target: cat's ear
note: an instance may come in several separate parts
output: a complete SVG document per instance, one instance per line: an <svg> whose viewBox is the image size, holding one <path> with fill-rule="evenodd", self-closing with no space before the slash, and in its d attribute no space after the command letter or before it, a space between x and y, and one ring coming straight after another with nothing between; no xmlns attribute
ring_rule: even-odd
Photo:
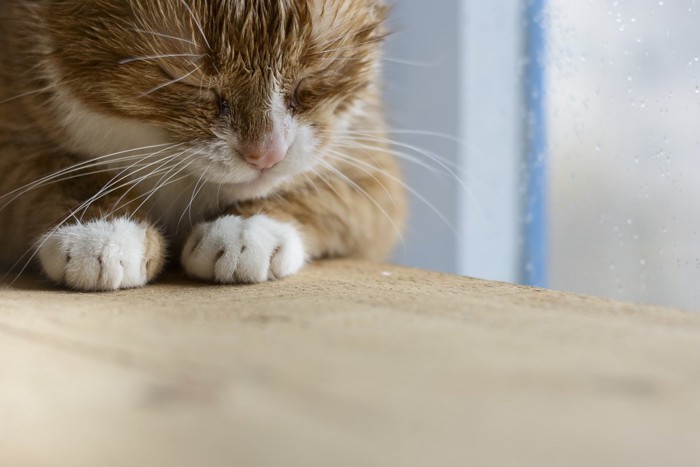
<svg viewBox="0 0 700 467"><path fill-rule="evenodd" d="M369 0L370 6L370 16L372 23L373 23L378 35L383 39L389 35L389 31L387 30L386 23L392 8L388 1L384 0Z"/></svg>
<svg viewBox="0 0 700 467"><path fill-rule="evenodd" d="M360 36L365 38L361 41L367 44L378 42L388 34L384 25L389 13L390 8L386 0L308 0L309 10L312 16L314 38L320 42L344 42Z"/></svg>
<svg viewBox="0 0 700 467"><path fill-rule="evenodd" d="M382 23L388 18L391 8L389 2L385 0L369 0L370 6L372 13L373 17L377 22Z"/></svg>

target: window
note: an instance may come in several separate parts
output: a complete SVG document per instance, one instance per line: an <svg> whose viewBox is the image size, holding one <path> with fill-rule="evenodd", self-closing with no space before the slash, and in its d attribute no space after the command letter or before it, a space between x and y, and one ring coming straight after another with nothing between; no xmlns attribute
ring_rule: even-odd
<svg viewBox="0 0 700 467"><path fill-rule="evenodd" d="M406 153L406 178L413 191L413 217L404 247L397 253L397 260L411 265L493 279L550 286L554 288L635 301L700 308L700 194L700 102L700 4L693 0L668 1L554 0L424 2L420 0L398 0L391 28L396 31L387 48L387 93L397 150Z"/></svg>
<svg viewBox="0 0 700 467"><path fill-rule="evenodd" d="M693 0L665 1L604 1L576 2L549 0L550 39L548 68L550 156L552 171L552 285L557 288L638 301L700 309L700 178L700 29L700 3Z"/></svg>

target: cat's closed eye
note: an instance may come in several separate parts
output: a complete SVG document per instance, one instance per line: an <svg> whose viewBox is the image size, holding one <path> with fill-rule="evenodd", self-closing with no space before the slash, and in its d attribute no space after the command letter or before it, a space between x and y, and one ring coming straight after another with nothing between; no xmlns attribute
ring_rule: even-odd
<svg viewBox="0 0 700 467"><path fill-rule="evenodd" d="M218 116L221 120L229 117L231 113L231 108L229 103L227 99L222 96L217 94L216 98L218 107Z"/></svg>
<svg viewBox="0 0 700 467"><path fill-rule="evenodd" d="M291 110L298 113L304 111L305 101L304 102L305 95L305 88L308 84L308 79L301 79L295 86L289 97L289 106Z"/></svg>

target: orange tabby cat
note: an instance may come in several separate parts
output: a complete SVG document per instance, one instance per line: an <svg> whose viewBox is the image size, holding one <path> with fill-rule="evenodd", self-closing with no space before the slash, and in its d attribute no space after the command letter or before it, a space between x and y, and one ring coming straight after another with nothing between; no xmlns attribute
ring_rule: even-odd
<svg viewBox="0 0 700 467"><path fill-rule="evenodd" d="M170 251L191 277L221 283L254 283L283 277L299 271L309 259L337 256L383 259L395 244L404 215L404 195L395 162L387 149L379 92L379 58L386 8L375 0L3 0L0 4L0 226L1 259L8 267L36 260L50 279L78 290L109 290L143 286L159 274Z"/></svg>

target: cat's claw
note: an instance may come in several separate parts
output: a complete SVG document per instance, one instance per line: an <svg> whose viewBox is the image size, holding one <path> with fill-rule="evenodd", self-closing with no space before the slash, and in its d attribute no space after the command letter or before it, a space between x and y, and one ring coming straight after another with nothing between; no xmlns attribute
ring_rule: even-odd
<svg viewBox="0 0 700 467"><path fill-rule="evenodd" d="M214 221L197 225L193 230L184 246L182 256L182 264L187 273L194 278L226 284L237 283L258 283L282 278L298 272L305 263L305 251L300 234L293 225L277 221L265 215L258 215L248 218L227 215Z"/></svg>
<svg viewBox="0 0 700 467"><path fill-rule="evenodd" d="M87 223L62 227L46 235L43 239L37 253L41 264L48 277L58 283L77 290L90 291L105 291L139 287L144 286L161 271L164 261L164 242L159 232L149 225L122 218L111 220L98 220Z"/></svg>

